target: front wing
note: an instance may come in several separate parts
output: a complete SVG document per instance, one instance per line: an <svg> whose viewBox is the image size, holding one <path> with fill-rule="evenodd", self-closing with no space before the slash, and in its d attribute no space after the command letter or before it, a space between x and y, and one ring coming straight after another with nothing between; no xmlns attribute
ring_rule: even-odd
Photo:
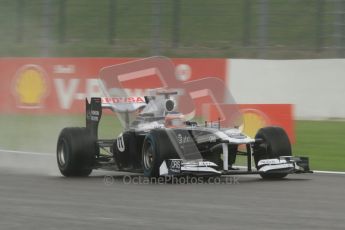
<svg viewBox="0 0 345 230"><path fill-rule="evenodd" d="M311 173L309 166L309 159L306 157L300 157L284 156L279 158L273 159L267 159L259 161L258 164L257 170L246 169L238 170L216 170L217 166L215 163L208 161L184 161L181 159L168 159L163 161L160 167L159 171L161 176L167 176L190 175L227 175L250 174L260 174L281 173L285 173L289 174L296 173Z"/></svg>

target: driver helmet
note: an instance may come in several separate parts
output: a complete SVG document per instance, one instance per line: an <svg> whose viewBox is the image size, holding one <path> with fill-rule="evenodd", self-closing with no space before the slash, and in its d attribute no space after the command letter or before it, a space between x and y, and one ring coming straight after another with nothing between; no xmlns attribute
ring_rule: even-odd
<svg viewBox="0 0 345 230"><path fill-rule="evenodd" d="M184 115L180 113L167 113L165 117L165 127L170 128L177 128L184 127L186 126L185 122L186 122Z"/></svg>

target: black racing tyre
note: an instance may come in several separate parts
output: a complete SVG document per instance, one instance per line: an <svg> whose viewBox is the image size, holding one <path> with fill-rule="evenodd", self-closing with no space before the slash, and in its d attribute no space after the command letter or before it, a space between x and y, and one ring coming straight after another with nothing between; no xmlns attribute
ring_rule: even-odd
<svg viewBox="0 0 345 230"><path fill-rule="evenodd" d="M57 144L57 161L59 169L62 174L67 177L85 177L89 175L92 171L92 165L94 161L95 151L95 144L89 132L86 128L72 127L74 128L64 128L60 133Z"/></svg>
<svg viewBox="0 0 345 230"><path fill-rule="evenodd" d="M159 177L159 168L163 161L167 159L173 159L179 158L170 140L166 130L152 130L146 136L143 142L142 151L142 165L144 173L144 176L151 177Z"/></svg>
<svg viewBox="0 0 345 230"><path fill-rule="evenodd" d="M256 167L258 168L258 162L263 159L279 158L281 156L292 156L291 149L291 145L288 137L285 131L280 127L266 127L261 129L256 133L255 139L262 139L263 141L262 143L254 145L254 150L253 154ZM278 179L286 177L288 175L285 173L274 173L270 173L260 174L262 178L267 179Z"/></svg>

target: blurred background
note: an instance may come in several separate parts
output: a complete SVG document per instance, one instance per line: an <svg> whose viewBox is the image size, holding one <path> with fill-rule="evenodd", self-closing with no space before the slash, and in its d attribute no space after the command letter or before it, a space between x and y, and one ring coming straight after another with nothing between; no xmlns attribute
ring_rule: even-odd
<svg viewBox="0 0 345 230"><path fill-rule="evenodd" d="M251 134L254 135L259 128L266 125L281 125L287 130L294 145L294 153L310 156L312 169L345 170L344 150L345 124L345 0L60 0L0 0L0 149L55 153L57 136L62 128L68 126L84 126L84 99L99 91L97 78L100 69L106 66L122 63L138 58L160 55L172 58L176 69L176 79L184 83L207 76L218 77L226 83L224 87L230 89L236 101L248 111L244 119ZM101 124L101 137L113 137L122 129L113 117L105 116Z"/></svg>
<svg viewBox="0 0 345 230"><path fill-rule="evenodd" d="M343 58L345 54L345 1L340 0L189 0L31 0L0 0L0 55L4 57L12 56L56 56L61 57L80 56L145 57L152 55L161 55L177 57L221 57L244 58L286 59L309 58Z"/></svg>

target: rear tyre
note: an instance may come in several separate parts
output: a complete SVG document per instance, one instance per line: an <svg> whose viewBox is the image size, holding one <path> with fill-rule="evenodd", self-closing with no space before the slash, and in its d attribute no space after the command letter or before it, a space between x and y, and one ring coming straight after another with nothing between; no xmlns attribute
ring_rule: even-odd
<svg viewBox="0 0 345 230"><path fill-rule="evenodd" d="M147 134L144 140L142 150L142 165L144 173L144 176L151 177L159 177L159 170L160 166L164 160L169 159L175 158L179 158L175 152L174 154L174 148L170 141L170 140L165 130L153 130L148 134Z"/></svg>
<svg viewBox="0 0 345 230"><path fill-rule="evenodd" d="M57 146L57 161L59 169L62 174L67 177L85 177L89 175L92 171L92 165L94 161L95 149L95 145L90 134L86 128L72 127L74 128L64 128L61 132L58 139Z"/></svg>
<svg viewBox="0 0 345 230"><path fill-rule="evenodd" d="M258 168L258 162L263 159L279 158L281 156L291 156L291 145L288 137L285 131L280 127L266 127L261 129L256 133L255 139L262 139L263 142L254 146L254 159L257 170ZM269 172L271 173L260 174L262 178L267 179L280 179L286 177L288 173L279 173Z"/></svg>

